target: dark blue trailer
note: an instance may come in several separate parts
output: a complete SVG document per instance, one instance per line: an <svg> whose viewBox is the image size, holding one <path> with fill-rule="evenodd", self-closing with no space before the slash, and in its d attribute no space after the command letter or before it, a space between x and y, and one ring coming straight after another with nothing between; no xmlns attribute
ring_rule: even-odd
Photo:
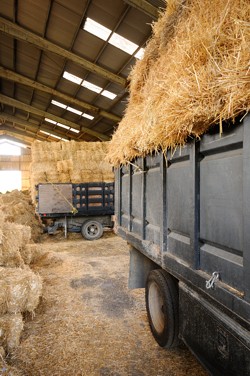
<svg viewBox="0 0 250 376"><path fill-rule="evenodd" d="M50 234L54 234L58 228L65 228L65 238L68 232L81 232L82 236L88 240L96 240L102 236L104 228L113 228L114 200L114 183L102 182L92 182L90 183L81 183L77 184L67 183L42 183L37 185L37 211L43 222L46 226L46 231Z"/></svg>
<svg viewBox="0 0 250 376"><path fill-rule="evenodd" d="M178 148L172 156L170 151L136 159L128 165L116 170L115 189L116 232L130 244L130 264L129 287L134 288L146 288L146 304L150 328L156 340L161 346L169 348L177 345L181 338L212 375L243 376L250 375L250 183L250 115L235 125L225 125L222 134L216 126L198 141L190 140L185 147Z"/></svg>

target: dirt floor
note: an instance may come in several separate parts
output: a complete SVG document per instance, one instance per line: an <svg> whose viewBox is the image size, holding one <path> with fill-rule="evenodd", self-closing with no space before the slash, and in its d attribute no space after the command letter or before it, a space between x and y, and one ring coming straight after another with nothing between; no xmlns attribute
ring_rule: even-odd
<svg viewBox="0 0 250 376"><path fill-rule="evenodd" d="M44 250L48 251L36 264L34 270L42 276L44 283L43 297L34 317L26 317L26 322L20 346L12 359L12 365L19 369L24 376L164 376L203 376L208 375L183 345L178 349L169 351L159 347L152 337L148 326L144 301L144 290L128 290L127 285L129 254L126 242L111 233L105 233L101 239L90 242L83 239L80 234L71 234L66 241L62 235L49 237L44 235L43 244Z"/></svg>

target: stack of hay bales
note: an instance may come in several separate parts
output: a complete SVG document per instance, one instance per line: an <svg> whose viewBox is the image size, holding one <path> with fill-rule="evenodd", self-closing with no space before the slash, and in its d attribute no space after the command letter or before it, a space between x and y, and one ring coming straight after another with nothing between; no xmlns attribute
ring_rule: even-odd
<svg viewBox="0 0 250 376"><path fill-rule="evenodd" d="M35 208L32 202L30 195L28 191L22 191L14 190L4 194L0 194L0 210L4 215L6 221L17 224L26 226L30 226L31 230L29 228L29 238L30 236L30 230L31 232L31 241L38 242L43 231L42 228L42 224L40 218L35 213Z"/></svg>
<svg viewBox="0 0 250 376"><path fill-rule="evenodd" d="M31 181L31 187L32 197L35 202L35 185L42 183L77 183L100 182L110 182L114 181L114 175L112 171L112 166L104 160L107 154L108 142L78 142L72 141L66 142L62 141L54 142L39 142L35 141L32 146Z"/></svg>
<svg viewBox="0 0 250 376"><path fill-rule="evenodd" d="M0 224L0 314L0 351L10 353L19 345L21 333L23 329L23 312L33 312L38 305L42 290L42 284L41 277L33 272L28 265L32 260L32 250L29 245L31 237L31 231L30 227L14 223L8 222L1 211Z"/></svg>
<svg viewBox="0 0 250 376"><path fill-rule="evenodd" d="M153 35L145 50L144 58L136 63L130 75L130 97L126 112L110 144L108 159L114 165L125 164L137 157L169 148L175 149L177 145L183 145L189 137L199 137L213 124L218 123L222 126L223 121L233 120L237 116L243 116L250 108L250 76L249 72L250 48L250 9L248 0L168 0L166 10L153 26Z"/></svg>

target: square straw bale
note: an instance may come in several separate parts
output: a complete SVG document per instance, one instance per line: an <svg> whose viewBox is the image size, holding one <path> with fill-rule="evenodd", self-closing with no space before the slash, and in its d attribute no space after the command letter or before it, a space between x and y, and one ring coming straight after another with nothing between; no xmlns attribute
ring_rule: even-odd
<svg viewBox="0 0 250 376"><path fill-rule="evenodd" d="M15 367L12 366L5 362L3 358L5 358L0 356L0 370L4 370L4 373L0 375L7 376L24 376L24 373L20 370ZM1 351L0 353L1 355Z"/></svg>
<svg viewBox="0 0 250 376"><path fill-rule="evenodd" d="M7 222L3 224L2 231L3 232L2 239L1 251L0 260L0 265L5 266L18 267L24 265L22 258L19 251L22 246L23 242L23 235L22 231L24 226L13 223Z"/></svg>
<svg viewBox="0 0 250 376"><path fill-rule="evenodd" d="M115 166L128 163L136 157L145 155L162 150L173 149L186 143L189 137L198 138L208 130L212 125L229 120L233 122L238 115L244 116L250 110L250 76L249 71L250 49L250 13L248 0L231 0L227 1L219 0L190 0L186 1L178 0L170 0L160 19L153 26L153 35L145 50L144 58L136 63L130 75L130 98L125 114L111 141L107 158Z"/></svg>
<svg viewBox="0 0 250 376"><path fill-rule="evenodd" d="M37 244L32 244L26 243L26 245L21 248L20 251L19 251L25 265L30 265L32 259L32 255L33 249L36 245Z"/></svg>
<svg viewBox="0 0 250 376"><path fill-rule="evenodd" d="M23 328L23 321L22 314L18 313L20 314L7 314L0 316L0 345L3 346L6 351L11 353L14 349L18 347L20 343L20 339Z"/></svg>
<svg viewBox="0 0 250 376"><path fill-rule="evenodd" d="M42 292L42 281L40 276L32 272L30 268L27 267L23 269L17 268L0 268L0 282L1 286L0 303L1 314L8 313L18 313L28 311L32 313L37 306Z"/></svg>
<svg viewBox="0 0 250 376"><path fill-rule="evenodd" d="M66 160L57 161L57 171L60 173L64 173L68 172L68 171L73 169L73 163L72 159L64 159Z"/></svg>

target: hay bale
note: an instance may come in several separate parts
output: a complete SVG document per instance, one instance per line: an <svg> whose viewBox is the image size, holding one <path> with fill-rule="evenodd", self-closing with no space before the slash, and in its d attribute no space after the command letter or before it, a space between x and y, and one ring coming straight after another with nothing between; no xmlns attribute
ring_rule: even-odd
<svg viewBox="0 0 250 376"><path fill-rule="evenodd" d="M73 168L73 163L72 159L66 159L64 160L58 161L57 164L57 171L61 173L71 171Z"/></svg>
<svg viewBox="0 0 250 376"><path fill-rule="evenodd" d="M11 352L16 348L19 346L21 333L23 329L23 321L22 314L18 313L20 314L7 314L0 316L0 346L4 347L4 348L7 352Z"/></svg>
<svg viewBox="0 0 250 376"><path fill-rule="evenodd" d="M19 251L22 246L23 242L23 233L22 235L23 226L13 223L6 222L2 226L2 243L0 246L0 265L3 266L16 267L20 267L24 266L23 260Z"/></svg>
<svg viewBox="0 0 250 376"><path fill-rule="evenodd" d="M0 230L0 266L19 267L24 267L24 261L21 254L23 248L30 242L31 238L31 227L27 226L20 225L15 223L5 222Z"/></svg>
<svg viewBox="0 0 250 376"><path fill-rule="evenodd" d="M16 190L13 191L2 195L0 195L0 212L4 213L5 218L5 222L7 221L12 223L16 223L25 226L22 230L22 244L26 244L31 241L38 241L42 232L42 225L40 220L38 216L36 216L35 209L34 205L32 203L30 193ZM3 227L0 221L0 231ZM14 225L12 227L14 232L15 230ZM0 241L1 244L1 238Z"/></svg>
<svg viewBox="0 0 250 376"><path fill-rule="evenodd" d="M36 203L36 194L35 185L42 183L65 183L69 182L74 183L81 183L109 181L114 181L114 176L112 172L112 166L107 162L105 162L108 146L108 142L78 142L74 141L66 142L61 141L59 142L53 142L33 143L32 148L31 181L31 193L33 202ZM37 157L42 153L46 154L46 158L41 158ZM104 178L107 174L107 180Z"/></svg>
<svg viewBox="0 0 250 376"><path fill-rule="evenodd" d="M78 170L74 170L69 173L70 179L71 182L74 183L81 183L82 181L81 174ZM84 182L88 182L86 179Z"/></svg>
<svg viewBox="0 0 250 376"><path fill-rule="evenodd" d="M7 312L7 302L6 289L2 286L1 285L0 294L0 315Z"/></svg>
<svg viewBox="0 0 250 376"><path fill-rule="evenodd" d="M62 149L61 146L61 142L52 142L54 143L46 142L39 142L35 141L32 143L31 154L32 162L37 163L35 162L41 163L42 160L44 164L45 163L46 163L51 160L55 161L58 156L60 160L60 154ZM50 145L53 144L52 146Z"/></svg>
<svg viewBox="0 0 250 376"><path fill-rule="evenodd" d="M31 168L32 166L32 171L35 171L33 172L38 173L50 171L56 171L57 167L57 162L53 161L52 157L51 160L47 161L42 160L42 161L34 163L32 163Z"/></svg>
<svg viewBox="0 0 250 376"><path fill-rule="evenodd" d="M249 70L250 48L249 44L250 36L250 16L248 0L230 0L226 2L222 0L209 1L190 0L186 1L173 0L169 1L165 12L153 28L153 36L146 49L144 58L137 63L130 76L130 98L125 115L111 141L108 156L109 161L114 165L125 164L136 157L185 144L188 137L199 137L213 124L231 119L250 110L250 79Z"/></svg>
<svg viewBox="0 0 250 376"><path fill-rule="evenodd" d="M32 248L30 244L32 254L31 257L31 263L32 265L36 264L36 261L42 257L43 257L43 256L46 252L45 250L44 252L43 245L42 245L37 244L33 247Z"/></svg>
<svg viewBox="0 0 250 376"><path fill-rule="evenodd" d="M7 362L3 360L3 357L2 360L0 355L0 373L2 370L1 376L24 376L24 373L16 368L17 367L10 366Z"/></svg>
<svg viewBox="0 0 250 376"><path fill-rule="evenodd" d="M3 231L1 227L4 226L0 224L0 252L1 250L1 245L3 244L4 238Z"/></svg>
<svg viewBox="0 0 250 376"><path fill-rule="evenodd" d="M42 244L27 244L25 248L21 251L21 254L26 265L32 265L36 264L36 261L42 257L46 252L44 251L43 246Z"/></svg>
<svg viewBox="0 0 250 376"><path fill-rule="evenodd" d="M27 244L20 249L20 254L23 260L26 265L30 265L32 258L32 253L33 247L36 247L36 244L25 243Z"/></svg>
<svg viewBox="0 0 250 376"><path fill-rule="evenodd" d="M0 283L1 287L0 300L0 314L10 313L14 314L27 311L32 313L38 305L42 290L42 281L40 276L31 271L31 269L27 267L23 269L17 268L0 268Z"/></svg>
<svg viewBox="0 0 250 376"><path fill-rule="evenodd" d="M4 349L1 345L0 347L0 360L4 358L6 354Z"/></svg>
<svg viewBox="0 0 250 376"><path fill-rule="evenodd" d="M29 242L30 244L31 238L31 227L29 226L23 226L22 224L22 238L21 249L25 247Z"/></svg>
<svg viewBox="0 0 250 376"><path fill-rule="evenodd" d="M1 210L0 213L0 229L2 227L2 223L3 224L5 220L5 216L3 212ZM0 206L2 206L1 203L1 201L0 202ZM1 199L1 197L4 195L1 195L0 198Z"/></svg>

